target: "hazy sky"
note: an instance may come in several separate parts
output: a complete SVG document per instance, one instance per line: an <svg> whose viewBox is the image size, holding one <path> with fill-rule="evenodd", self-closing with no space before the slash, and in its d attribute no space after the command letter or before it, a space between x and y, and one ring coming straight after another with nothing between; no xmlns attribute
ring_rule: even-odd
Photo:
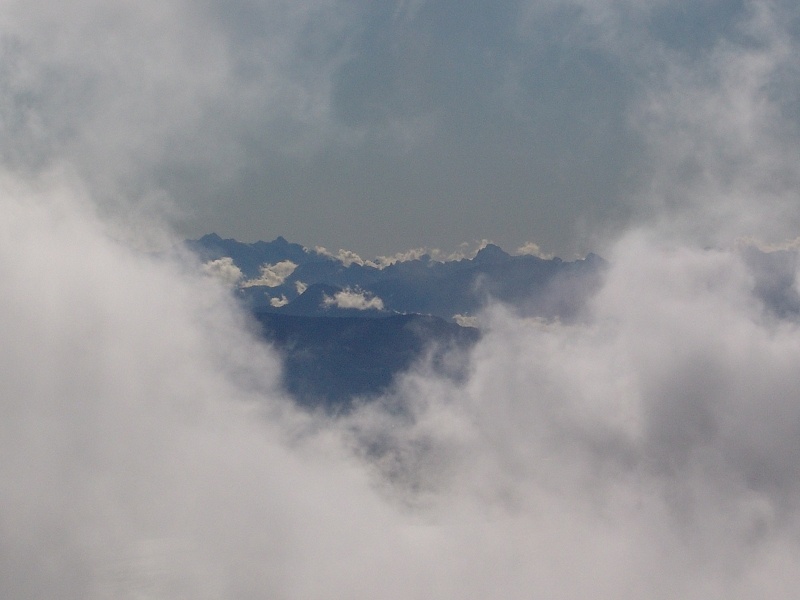
<svg viewBox="0 0 800 600"><path fill-rule="evenodd" d="M797 214L780 212L794 201L798 132L798 10L795 2L587 0L557 1L414 0L391 2L348 0L143 0L139 2L3 0L0 5L0 159L17 175L57 169L71 174L108 211L170 218L180 235L195 236L211 231L246 241L283 236L303 244L352 249L370 256L419 246L452 247L486 237L511 250L529 240L565 256L600 249L628 222L666 217L689 235L707 237L681 209L706 203L721 234L705 243L727 243L736 235L757 235L774 241L793 236ZM764 195L781 227L757 222L728 228L741 194ZM743 170L751 190L737 184Z"/></svg>

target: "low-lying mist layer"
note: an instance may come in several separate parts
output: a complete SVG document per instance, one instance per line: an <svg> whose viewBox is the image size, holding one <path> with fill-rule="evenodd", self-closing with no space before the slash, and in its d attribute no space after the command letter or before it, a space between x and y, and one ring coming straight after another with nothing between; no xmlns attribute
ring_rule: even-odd
<svg viewBox="0 0 800 600"><path fill-rule="evenodd" d="M278 387L278 360L247 333L253 329L216 282L187 267L132 252L109 238L102 224L63 191L36 197L8 190L0 227L0 276L2 280L0 410L0 595L15 598L587 598L787 598L798 585L798 471L800 463L800 335L796 321L775 316L754 293L756 279L739 252L676 246L640 230L617 243L605 282L578 325L520 319L499 306L488 313L486 333L471 354L469 376L461 384L432 376L422 367L404 377L391 396L338 419L300 413Z"/></svg>

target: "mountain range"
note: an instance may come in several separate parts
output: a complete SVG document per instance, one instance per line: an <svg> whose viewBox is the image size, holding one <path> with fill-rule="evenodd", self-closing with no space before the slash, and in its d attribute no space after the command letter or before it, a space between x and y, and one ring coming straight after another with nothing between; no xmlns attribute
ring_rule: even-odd
<svg viewBox="0 0 800 600"><path fill-rule="evenodd" d="M235 292L251 310L286 314L312 316L351 316L374 317L392 314L424 314L450 320L477 315L492 300L514 305L524 315L566 319L573 318L599 282L599 277L606 263L598 255L590 254L583 259L569 262L556 258L547 259L532 255L510 255L494 244L487 244L473 257L447 261L435 260L428 254L383 265L361 261L354 262L278 238L270 242L245 243L209 234L185 244L207 264L228 258L241 275Z"/></svg>
<svg viewBox="0 0 800 600"><path fill-rule="evenodd" d="M321 249L309 249L280 237L270 242L245 243L211 234L185 242L209 273L224 276L241 302L251 311L264 339L281 351L284 367L283 384L302 405L338 411L387 392L397 375L421 361L446 376L459 378L468 367L466 351L481 337L475 317L491 302L503 302L524 316L566 320L575 319L585 301L597 287L607 262L595 254L570 262L555 258L546 259L531 255L510 255L494 244L487 244L472 257L441 261L423 253L406 260L365 262L350 252L335 256Z"/></svg>
<svg viewBox="0 0 800 600"><path fill-rule="evenodd" d="M593 253L575 262L529 255L510 255L494 244L487 244L473 256L441 261L421 251L405 259L365 261L350 252L340 251L338 255L289 242L281 236L270 242L245 243L211 234L184 243L199 259L205 272L225 279L240 302L254 315L261 337L280 351L284 362L283 384L298 402L307 406L343 411L355 403L379 396L391 388L396 376L423 360L446 377L459 377L469 368L467 350L481 337L477 317L492 302L503 302L519 315L565 321L577 319L584 304L600 284L607 262ZM739 250L743 265L752 281L754 296L761 301L766 318L793 319L800 317L800 294L796 283L800 257L796 249L763 250L747 245Z"/></svg>

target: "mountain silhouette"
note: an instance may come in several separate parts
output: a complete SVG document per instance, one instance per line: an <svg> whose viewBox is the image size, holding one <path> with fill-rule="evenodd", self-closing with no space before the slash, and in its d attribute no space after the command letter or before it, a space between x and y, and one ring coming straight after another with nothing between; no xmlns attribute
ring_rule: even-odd
<svg viewBox="0 0 800 600"><path fill-rule="evenodd" d="M349 291L381 299L383 310L368 310L359 316L370 317L410 313L432 315L451 321L455 315L475 315L493 300L513 305L525 315L566 320L576 317L586 299L598 285L606 262L592 253L583 259L569 262L557 258L545 259L529 255L511 256L494 244L487 244L474 258L443 262L432 260L428 254L414 260L398 262L383 268L355 263L347 265L337 258L291 243L280 237L270 242L244 243L210 234L196 240L189 240L186 245L205 262L229 256L250 282L236 290L239 296L252 310L278 313L329 316L340 314L325 303L321 290L330 297L338 291ZM278 286L253 285L264 265L274 265L289 260L297 266ZM274 299L285 299L281 306L273 306Z"/></svg>
<svg viewBox="0 0 800 600"><path fill-rule="evenodd" d="M572 262L526 255L512 256L494 244L485 245L473 258L441 262L424 255L414 260L400 261L382 268L371 264L346 263L335 257L291 243L281 237L269 242L244 243L210 234L185 243L203 262L229 257L246 278L234 290L240 300L255 316L261 336L280 351L283 358L283 384L301 405L336 411L349 409L354 402L365 401L389 391L397 376L420 362L448 377L460 377L468 365L468 351L481 335L478 329L457 325L463 317L477 316L490 302L504 302L523 315L568 320L576 318L590 295L598 286L607 263L595 254ZM279 278L261 278L263 269L287 261L294 263Z"/></svg>

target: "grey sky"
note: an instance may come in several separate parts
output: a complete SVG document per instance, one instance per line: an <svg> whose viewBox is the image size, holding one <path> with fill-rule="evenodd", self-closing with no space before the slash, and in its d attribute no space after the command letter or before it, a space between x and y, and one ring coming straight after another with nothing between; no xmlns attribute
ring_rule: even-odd
<svg viewBox="0 0 800 600"><path fill-rule="evenodd" d="M172 218L180 235L195 236L210 231L248 241L283 236L305 244L349 248L372 256L418 246L455 247L458 243L487 237L511 249L529 240L565 256L600 249L630 221L657 218L705 243L727 243L740 234L776 241L796 235L798 111L798 11L793 2L584 0L503 2L439 0L406 2L205 0L120 3L84 0L69 3L5 0L0 16L0 155L9 171L36 174L55 166L72 174L108 212L156 212ZM763 198L764 212L748 212L754 195ZM698 206L709 219L696 219Z"/></svg>

